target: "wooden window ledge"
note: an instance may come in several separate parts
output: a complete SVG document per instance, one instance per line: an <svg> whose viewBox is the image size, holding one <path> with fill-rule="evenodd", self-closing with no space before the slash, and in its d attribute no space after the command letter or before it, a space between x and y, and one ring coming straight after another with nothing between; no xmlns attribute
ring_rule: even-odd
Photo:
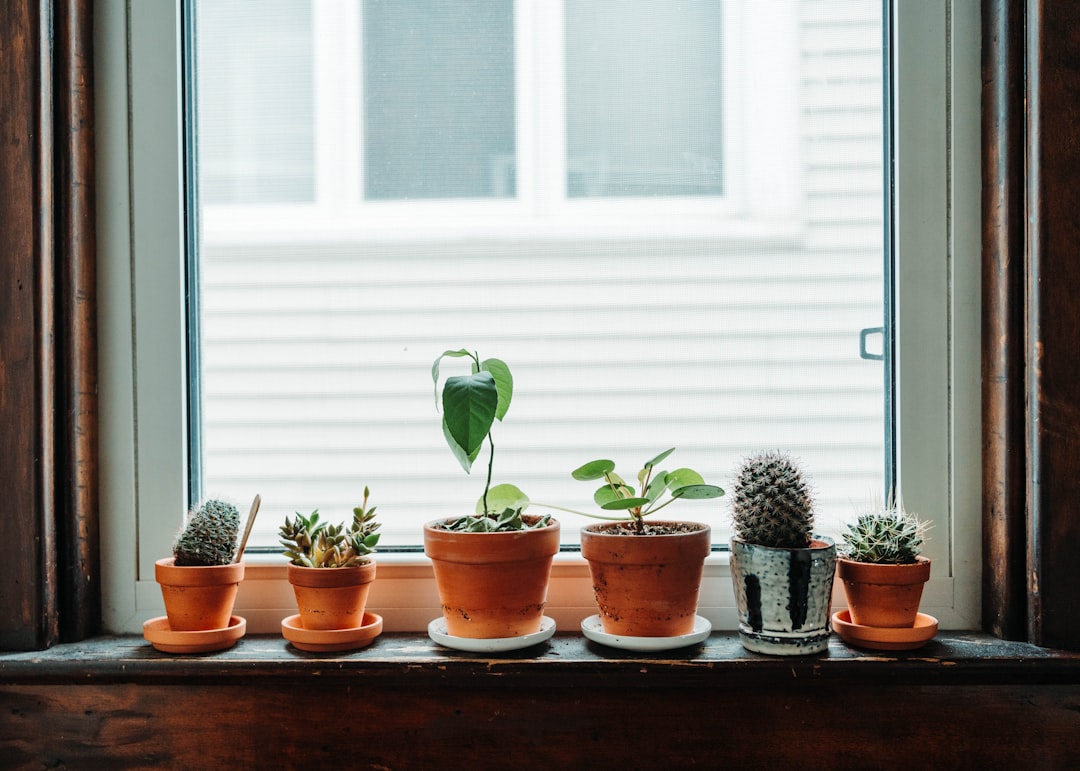
<svg viewBox="0 0 1080 771"><path fill-rule="evenodd" d="M164 655L138 637L105 637L37 652L0 654L0 767L9 768L280 768L477 769L798 768L910 769L913 763L930 768L1080 768L1080 655L1002 641L981 634L943 633L918 651L894 653L855 651L834 638L826 655L791 658L766 657L745 652L734 633L714 633L704 644L679 651L645 655L604 648L569 632L528 650L482 657L444 649L418 634L384 634L366 649L336 655L298 652L279 636L249 636L227 651L196 655Z"/></svg>
<svg viewBox="0 0 1080 771"><path fill-rule="evenodd" d="M833 637L827 654L801 657L771 657L745 651L735 633L713 633L704 644L673 651L653 653L627 652L592 643L576 633L559 634L545 643L520 651L482 655L449 650L416 633L386 633L365 649L339 653L308 653L296 649L278 635L248 635L227 651L182 655L159 653L139 636L100 637L39 652L0 653L0 683L74 683L202 681L224 682L249 678L359 677L408 683L403 678L451 683L463 677L473 686L478 676L520 685L536 679L548 685L573 684L616 678L621 685L682 685L740 681L766 683L805 681L834 681L869 684L939 684L1080 683L1080 654L1052 650L975 633L941 633L919 650L895 652L856 650Z"/></svg>

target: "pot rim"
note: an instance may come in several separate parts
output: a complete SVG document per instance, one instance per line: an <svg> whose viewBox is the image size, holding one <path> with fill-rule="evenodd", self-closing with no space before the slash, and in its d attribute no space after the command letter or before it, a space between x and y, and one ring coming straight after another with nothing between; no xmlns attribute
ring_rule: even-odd
<svg viewBox="0 0 1080 771"><path fill-rule="evenodd" d="M551 518L548 525L538 528L529 528L520 530L506 531L471 532L446 530L437 526L449 521L460 519L463 517L442 517L424 523L423 528L425 532L430 530L442 534L457 536L500 536L517 535L528 532L536 532L540 533L549 532L551 528L560 528L561 524L559 520ZM534 521L541 519L541 515L524 514L522 519Z"/></svg>
<svg viewBox="0 0 1080 771"><path fill-rule="evenodd" d="M691 521L665 520L646 521L650 525L695 526L694 530L688 532L657 534L647 533L639 537L656 538L674 538L699 536L703 531L711 532L711 526L706 523ZM591 537L610 538L624 538L623 534L615 534L605 531L615 527L630 524L631 520L619 520L621 521L591 523L580 528L581 534Z"/></svg>
<svg viewBox="0 0 1080 771"><path fill-rule="evenodd" d="M750 547L766 550L790 552L803 551L819 551L836 548L835 540L830 537L818 534L813 534L811 544L806 547L775 547L767 546L746 541L734 535L731 536L731 544L738 543Z"/></svg>

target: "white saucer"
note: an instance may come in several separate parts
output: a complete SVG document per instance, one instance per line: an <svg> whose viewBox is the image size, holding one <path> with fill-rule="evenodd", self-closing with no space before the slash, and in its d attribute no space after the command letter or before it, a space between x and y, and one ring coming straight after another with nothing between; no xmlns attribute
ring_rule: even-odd
<svg viewBox="0 0 1080 771"><path fill-rule="evenodd" d="M667 637L644 637L609 634L603 631L601 617L597 614L584 619L581 623L582 632L588 639L611 647L634 651L664 651L688 646L702 642L709 636L712 626L709 620L699 615L695 617L693 629L689 634Z"/></svg>
<svg viewBox="0 0 1080 771"><path fill-rule="evenodd" d="M548 639L554 635L556 628L555 620L544 615L541 621L541 629L537 632L515 637L499 638L467 638L448 635L445 619L441 616L429 622L428 631L429 637L438 644L457 650L469 652L496 652L517 650L535 645Z"/></svg>

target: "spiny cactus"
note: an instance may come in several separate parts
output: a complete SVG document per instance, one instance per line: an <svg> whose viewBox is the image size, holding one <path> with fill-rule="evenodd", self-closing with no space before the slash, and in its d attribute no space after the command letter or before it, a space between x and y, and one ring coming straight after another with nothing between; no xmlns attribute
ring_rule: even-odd
<svg viewBox="0 0 1080 771"><path fill-rule="evenodd" d="M189 513L185 526L175 541L173 549L176 566L206 566L230 564L236 549L240 523L240 515L236 506L220 500L209 500L196 510Z"/></svg>
<svg viewBox="0 0 1080 771"><path fill-rule="evenodd" d="M373 552L380 536L376 531L380 525L374 521L375 507L367 508L369 489L365 486L363 504L354 508L352 524L347 531L343 525L331 525L319 521L318 509L306 517L298 513L279 528L280 542L285 549L283 553L294 565L321 568L350 567L366 562L365 557Z"/></svg>
<svg viewBox="0 0 1080 771"><path fill-rule="evenodd" d="M905 512L901 506L887 506L876 511L859 516L855 522L847 525L847 530L843 535L842 556L853 561L877 564L907 564L914 563L921 550L928 524L920 520L916 515Z"/></svg>
<svg viewBox="0 0 1080 771"><path fill-rule="evenodd" d="M735 536L748 543L778 548L806 548L811 541L813 526L813 499L809 485L798 465L790 456L782 452L767 451L754 454L745 459L735 479L732 502Z"/></svg>

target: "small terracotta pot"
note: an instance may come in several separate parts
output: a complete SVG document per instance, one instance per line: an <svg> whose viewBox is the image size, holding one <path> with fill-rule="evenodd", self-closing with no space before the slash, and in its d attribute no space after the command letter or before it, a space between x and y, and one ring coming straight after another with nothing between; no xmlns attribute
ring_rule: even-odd
<svg viewBox="0 0 1080 771"><path fill-rule="evenodd" d="M244 576L244 562L213 566L178 566L174 564L175 558L171 557L155 561L155 578L160 585L171 631L195 631L223 629L229 626L233 607L240 583Z"/></svg>
<svg viewBox="0 0 1080 771"><path fill-rule="evenodd" d="M924 586L930 575L931 560L920 556L915 563L896 565L863 563L841 558L837 561L837 576L843 585L847 599L852 623L863 626L882 628L910 628L914 626Z"/></svg>
<svg viewBox="0 0 1080 771"><path fill-rule="evenodd" d="M424 552L431 558L448 634L457 637L484 639L516 637L540 631L552 561L559 548L560 524L556 521L543 528L509 532L481 533L452 532L435 527L436 521L424 525ZM526 522L536 522L538 517L525 515Z"/></svg>
<svg viewBox="0 0 1080 771"><path fill-rule="evenodd" d="M582 555L589 563L594 592L604 632L609 634L642 637L669 637L688 634L693 630L705 557L711 552L711 529L707 525L695 523L696 531L666 535L622 535L613 531L627 528L624 523L588 525L581 530ZM676 525L687 523L657 522L651 525Z"/></svg>
<svg viewBox="0 0 1080 771"><path fill-rule="evenodd" d="M376 574L376 567L373 560L360 565L341 568L313 568L289 564L288 569L288 580L293 587L303 628L311 630L333 630L354 629L362 626L369 591Z"/></svg>

